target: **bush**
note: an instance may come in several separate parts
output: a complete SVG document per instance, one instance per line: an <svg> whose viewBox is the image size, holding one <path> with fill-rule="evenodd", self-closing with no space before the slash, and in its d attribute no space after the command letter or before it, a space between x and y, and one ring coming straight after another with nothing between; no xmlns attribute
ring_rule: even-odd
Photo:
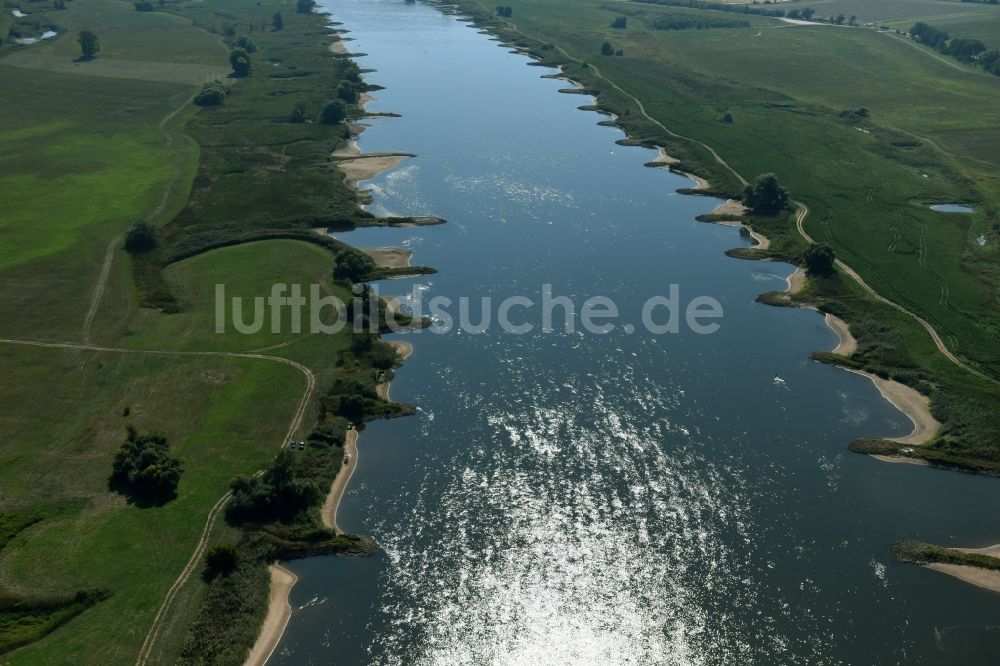
<svg viewBox="0 0 1000 666"><path fill-rule="evenodd" d="M322 124L329 125L340 124L346 117L346 107L342 100L336 99L326 104L321 111L319 120Z"/></svg>
<svg viewBox="0 0 1000 666"><path fill-rule="evenodd" d="M722 114L721 119L723 123L732 124L734 120L733 114L729 111L727 111Z"/></svg>
<svg viewBox="0 0 1000 666"><path fill-rule="evenodd" d="M333 272L334 279L341 280L348 280L352 282L358 282L362 281L370 275L375 268L374 262L366 255L358 251L350 250L346 250L336 255L335 259L336 263Z"/></svg>
<svg viewBox="0 0 1000 666"><path fill-rule="evenodd" d="M206 550L206 577L210 579L220 575L227 575L233 572L236 568L239 562L239 558L238 551L235 544L225 542L214 545Z"/></svg>
<svg viewBox="0 0 1000 666"><path fill-rule="evenodd" d="M228 93L227 89L220 81L213 81L204 85L194 99L194 104L204 107L221 105L224 101Z"/></svg>
<svg viewBox="0 0 1000 666"><path fill-rule="evenodd" d="M746 186L742 198L743 202L751 211L759 214L772 215L787 207L789 199L788 192L778 184L777 177L770 173L758 176L754 184Z"/></svg>
<svg viewBox="0 0 1000 666"><path fill-rule="evenodd" d="M158 233L155 227L145 222L137 223L127 232L124 245L126 251L132 254L139 254L151 251L157 247L158 243Z"/></svg>
<svg viewBox="0 0 1000 666"><path fill-rule="evenodd" d="M248 54L245 49L237 47L230 52L229 60L233 71L233 76L238 77L244 77L250 74L251 70L251 62Z"/></svg>
<svg viewBox="0 0 1000 666"><path fill-rule="evenodd" d="M164 499L172 497L175 493L182 471L181 461L169 455L169 442L162 436L149 434L141 436L130 426L127 431L128 437L116 455L113 463L110 486L139 498L150 499Z"/></svg>
<svg viewBox="0 0 1000 666"><path fill-rule="evenodd" d="M811 244L806 250L803 255L803 259L808 273L820 276L827 276L832 274L835 261L835 255L833 250L830 246L823 244Z"/></svg>
<svg viewBox="0 0 1000 666"><path fill-rule="evenodd" d="M303 123L306 119L306 112L307 108L304 101L299 101L294 105L289 118L290 122L295 123Z"/></svg>
<svg viewBox="0 0 1000 666"><path fill-rule="evenodd" d="M359 98L359 93L355 84L349 81L344 81L339 84L336 94L336 97L347 104L353 104L358 102Z"/></svg>
<svg viewBox="0 0 1000 666"><path fill-rule="evenodd" d="M252 520L258 523L270 522L275 519L288 520L317 503L321 496L321 490L313 483L296 477L294 453L288 448L282 448L272 463L262 475L249 478L237 478L231 483L232 497L226 509L227 518L231 521L238 523Z"/></svg>
<svg viewBox="0 0 1000 666"><path fill-rule="evenodd" d="M251 54L257 51L257 48L254 42L247 36L243 35L238 38L235 43L235 47L242 48L247 54Z"/></svg>
<svg viewBox="0 0 1000 666"><path fill-rule="evenodd" d="M613 45L609 42L604 42L601 47L601 54L604 56L610 56L614 55L615 51Z"/></svg>

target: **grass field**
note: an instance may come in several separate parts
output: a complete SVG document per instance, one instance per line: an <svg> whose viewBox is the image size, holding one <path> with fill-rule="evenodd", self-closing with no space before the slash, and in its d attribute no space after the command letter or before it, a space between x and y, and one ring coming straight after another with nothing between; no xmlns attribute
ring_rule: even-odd
<svg viewBox="0 0 1000 666"><path fill-rule="evenodd" d="M815 9L817 16L828 17L843 14L847 16L856 15L859 23L875 22L880 23L896 20L910 21L910 25L917 20L933 23L941 18L957 16L980 18L997 15L998 9L996 5L965 3L953 0L794 0L781 5L785 10L808 7Z"/></svg>
<svg viewBox="0 0 1000 666"><path fill-rule="evenodd" d="M737 194L740 182L704 146L712 146L723 161L746 178L772 171L810 211L804 226L809 235L828 244L878 292L932 322L951 350L984 373L1000 377L1000 305L997 301L1000 253L1000 167L994 147L1000 143L1000 80L896 37L866 28L790 25L775 19L746 16L751 27L701 30L656 30L654 16L688 15L733 18L730 13L633 3L523 0L512 2L513 16L503 23L485 3L466 1L458 5L546 61L565 65L568 74L600 92L599 103L616 114L635 140L658 142L682 160L683 167L708 178L718 193ZM865 298L852 286L829 283L813 295L848 316L873 341L864 360L872 370L896 375L937 394L935 408L949 423L936 446L953 454L963 451L988 460L999 459L996 383L982 381L945 360L916 321L892 316L886 308L865 304ZM877 3L897 17L939 6L973 18L997 7L925 0ZM968 202L977 207L974 215L945 215L927 209L932 202ZM604 40L623 50L622 57L599 55ZM862 106L870 110L869 118L853 119L841 113ZM610 27L617 15L632 16L625 30ZM868 326L870 318L893 322L891 329ZM792 258L805 247L801 240L787 248Z"/></svg>
<svg viewBox="0 0 1000 666"><path fill-rule="evenodd" d="M262 241L206 252L201 240L232 239L249 230L308 231L313 224L355 216L354 194L341 183L328 157L342 137L336 127L285 122L295 100L309 99L313 115L332 94L347 64L331 57L321 36L322 17L298 14L282 1L167 4L166 11L140 12L120 0L70 0L65 11L46 11L26 2L34 20L59 27L59 37L22 48L7 41L0 47L0 89L4 90L0 144L0 189L6 193L0 223L0 337L75 344L88 337L107 351L0 343L0 599L42 609L22 618L0 607L0 639L27 635L30 644L2 656L3 663L133 663L167 591L190 558L210 510L236 475L248 476L266 466L281 445L308 383L303 371L277 360L204 355L279 346L269 352L313 368L317 386L302 429L312 428L327 387L342 375L374 380L365 362L349 360L349 335L219 335L214 333L214 283L225 282L230 296L266 296L273 282L317 284L347 300L347 288L330 281L336 257L326 248L296 240ZM106 487L112 460L129 424L166 435L185 467L175 500L142 509ZM113 244L138 220L163 228L166 249L185 242L198 256L154 265L163 285L177 297L177 314L139 308L143 291L134 284L137 262ZM227 23L263 24L280 8L287 18L284 33L259 33L255 75L238 82L223 108L201 111L188 103L203 81L228 73L227 47L220 37ZM167 617L151 659L172 663L209 589L197 574L183 587ZM78 62L77 30L96 29L103 47L96 60ZM106 265L108 278L90 331L84 326L99 277ZM109 593L84 610L71 602L78 591ZM219 521L211 539L239 539L241 532ZM276 170L252 155L255 151L282 166ZM272 68L266 58L287 62ZM280 100L274 86L291 95Z"/></svg>

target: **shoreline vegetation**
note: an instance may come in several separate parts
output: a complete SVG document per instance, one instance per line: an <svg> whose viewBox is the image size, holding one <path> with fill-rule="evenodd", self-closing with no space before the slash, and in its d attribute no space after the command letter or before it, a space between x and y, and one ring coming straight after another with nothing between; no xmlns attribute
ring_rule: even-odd
<svg viewBox="0 0 1000 666"><path fill-rule="evenodd" d="M917 541L903 541L893 544L891 549L896 558L903 562L919 565L948 575L989 591L1000 593L1000 544L981 548L943 547Z"/></svg>
<svg viewBox="0 0 1000 666"><path fill-rule="evenodd" d="M1000 450L990 448L1000 434L1000 424L990 417L1000 399L997 383L943 362L934 350L921 359L911 354L904 337L922 338L919 346L926 348L926 334L906 310L897 306L895 311L867 292L867 284L854 282L854 272L839 269L828 275L808 275L800 270L790 279L791 291L764 293L757 300L770 305L810 307L835 318L826 320L842 341L833 352L815 352L812 359L866 376L874 382L881 393L914 422L914 432L903 438L862 438L850 443L849 450L878 456L883 460L913 460L949 469L1000 474ZM664 167L695 180L695 186L678 192L720 197L727 202L699 220L740 226L757 241L756 247L732 249L726 254L737 258L785 261L802 267L804 253L811 241L801 225L810 209L792 200L794 209L774 215L738 214L735 205L746 182L711 146L667 128L648 113L642 101L624 89L596 66L606 61L596 54L592 62L572 55L562 44L522 32L520 22L533 5L514 9L520 14L513 19L493 15L486 7L466 0L431 2L445 12L457 15L505 47L530 57L530 65L555 68L559 72L543 76L570 81L575 86L560 92L594 95L594 103L580 107L611 117L599 124L618 126L628 137L616 143L655 149L659 155L647 166ZM558 32L560 39L570 40L569 33Z"/></svg>

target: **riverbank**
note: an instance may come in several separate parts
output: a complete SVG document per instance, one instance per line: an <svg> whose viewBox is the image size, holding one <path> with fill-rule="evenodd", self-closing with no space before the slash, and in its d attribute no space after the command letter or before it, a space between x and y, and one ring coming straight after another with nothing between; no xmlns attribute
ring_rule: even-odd
<svg viewBox="0 0 1000 666"><path fill-rule="evenodd" d="M292 588L298 580L296 575L276 562L269 567L270 577L270 586L268 608L260 634L243 666L263 666L271 655L278 644L291 615L291 608L289 597Z"/></svg>
<svg viewBox="0 0 1000 666"><path fill-rule="evenodd" d="M929 569L943 573L983 589L1000 593L1000 544L981 548L943 547L915 541L906 541L893 544L892 550L896 557L901 561L919 565Z"/></svg>
<svg viewBox="0 0 1000 666"><path fill-rule="evenodd" d="M489 32L500 42L534 58L533 65L559 68L559 76L596 95L595 109L615 117L614 123L628 134L627 145L661 146L659 164L681 174L695 174L697 187L680 191L736 198L747 181L711 146L725 146L731 157L759 172L772 171L795 194L814 196L813 205L836 201L835 208L824 208L808 225L826 225L835 217L838 234L822 236L838 250L837 238L858 238L865 254L874 241L865 226L873 219L865 193L870 193L870 176L855 184L851 179L817 182L797 160L810 154L811 147L774 153L784 137L837 133L842 153L863 160L892 184L901 178L899 171L910 173L903 164L871 163L868 145L860 145L862 135L850 124L829 124L824 118L838 114L839 106L814 116L782 114L780 122L825 126L808 131L773 134L774 118L784 107L769 107L763 115L735 114L741 140L733 138L730 121L719 119L720 107L687 89L670 95L671 81L686 81L687 69L678 78L663 74L663 85L638 85L649 80L647 74L677 65L675 58L665 53L661 60L658 50L671 51L669 44L645 42L645 35L607 29L603 33L616 47L623 39L643 41L643 47L624 45L624 58L588 57L594 30L601 30L584 7L567 15L561 2L520 7L513 22L496 17L487 8L462 0L445 9L467 17L478 29ZM927 341L943 331L928 330L914 317L898 317L875 292L854 288L855 272L846 269L812 286L808 300L835 312L842 321L859 324L858 346L852 360L853 367L899 380L929 393L939 414L948 416L940 432L948 437L948 445L931 440L919 455L942 465L993 472L1000 470L999 425L996 406L1000 400L996 383L970 372L959 364L942 364L939 348ZM773 259L796 263L812 239L804 229L800 215L791 226L785 216L755 217L753 226L771 240L769 249L741 248L726 253L747 260L761 254ZM906 294L933 316L952 317L925 292ZM759 88L727 80L740 100L758 98ZM934 163L933 182L949 181L946 165L927 154L926 159ZM765 116L772 119L752 138L745 133ZM667 121L661 114L668 104L691 112L670 114ZM893 283L893 287L907 293L919 281ZM967 354L979 354L984 346L974 341L964 348ZM968 336L981 329L963 326L951 332ZM908 209L908 202L895 197L894 209ZM579 32L564 30L567 21L582 28ZM829 354L816 354L819 360L837 363ZM857 174L856 166L844 165L843 173ZM793 300L775 299L774 305L793 305ZM882 197L892 196L893 188L881 188ZM872 261L881 261L884 243ZM937 254L935 262L949 255Z"/></svg>
<svg viewBox="0 0 1000 666"><path fill-rule="evenodd" d="M357 466L359 456L358 443L359 431L352 427L346 432L344 449L345 461L330 487L321 510L322 522L327 528L335 530L339 534L343 533L337 522L337 515L340 503ZM392 341L388 343L395 348L400 364L412 355L414 347L411 343L404 341ZM389 390L390 382L382 382L375 387L378 394L383 400L389 401Z"/></svg>

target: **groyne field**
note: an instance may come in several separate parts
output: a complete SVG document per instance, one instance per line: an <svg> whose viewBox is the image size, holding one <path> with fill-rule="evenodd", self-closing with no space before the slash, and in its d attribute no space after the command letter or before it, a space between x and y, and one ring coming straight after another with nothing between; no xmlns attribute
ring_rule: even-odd
<svg viewBox="0 0 1000 666"><path fill-rule="evenodd" d="M997 300L1000 251L1000 80L976 58L959 58L951 40L933 49L896 29L947 14L952 41L977 24L998 25L1000 10L996 5L906 0L872 6L847 0L785 2L779 7L665 0L613 3L597 0L514 0L501 11L471 0L444 5L545 64L556 66L597 96L598 107L614 114L633 142L663 147L677 162L670 166L709 181L708 193L738 198L746 183L765 173L774 173L793 199L778 215L750 215L745 221L771 241L767 248L735 251L732 256L800 261L811 242L830 246L839 260L834 272L810 275L798 295L768 294L761 299L775 305L812 305L846 320L859 346L850 356L819 353L816 358L905 383L930 397L933 415L942 425L933 441L914 450L898 442L867 440L852 444L856 451L915 456L936 464L993 472L1000 470L1000 307ZM973 214L939 214L928 206L941 201L972 204ZM812 21L777 16L812 8ZM981 58L1000 46L991 40Z"/></svg>
<svg viewBox="0 0 1000 666"><path fill-rule="evenodd" d="M382 399L376 390L398 363L394 349L369 333L298 334L286 315L278 332L215 333L215 284L225 284L227 297L267 296L273 283L313 285L348 302L354 285L380 275L370 257L313 230L406 222L374 219L357 208L358 196L330 158L348 139L366 86L355 63L329 48L340 36L308 2L222 0L148 3L68 0L58 4L24 3L18 16L5 8L0 46L0 87L5 92L0 137L0 378L0 654L5 663L241 663L252 647L268 604L268 562L315 553L368 553L372 541L323 527L320 515L323 496L340 467L347 424L412 411ZM101 47L87 57L77 37L89 29ZM55 33L42 41L18 43L46 31Z"/></svg>

